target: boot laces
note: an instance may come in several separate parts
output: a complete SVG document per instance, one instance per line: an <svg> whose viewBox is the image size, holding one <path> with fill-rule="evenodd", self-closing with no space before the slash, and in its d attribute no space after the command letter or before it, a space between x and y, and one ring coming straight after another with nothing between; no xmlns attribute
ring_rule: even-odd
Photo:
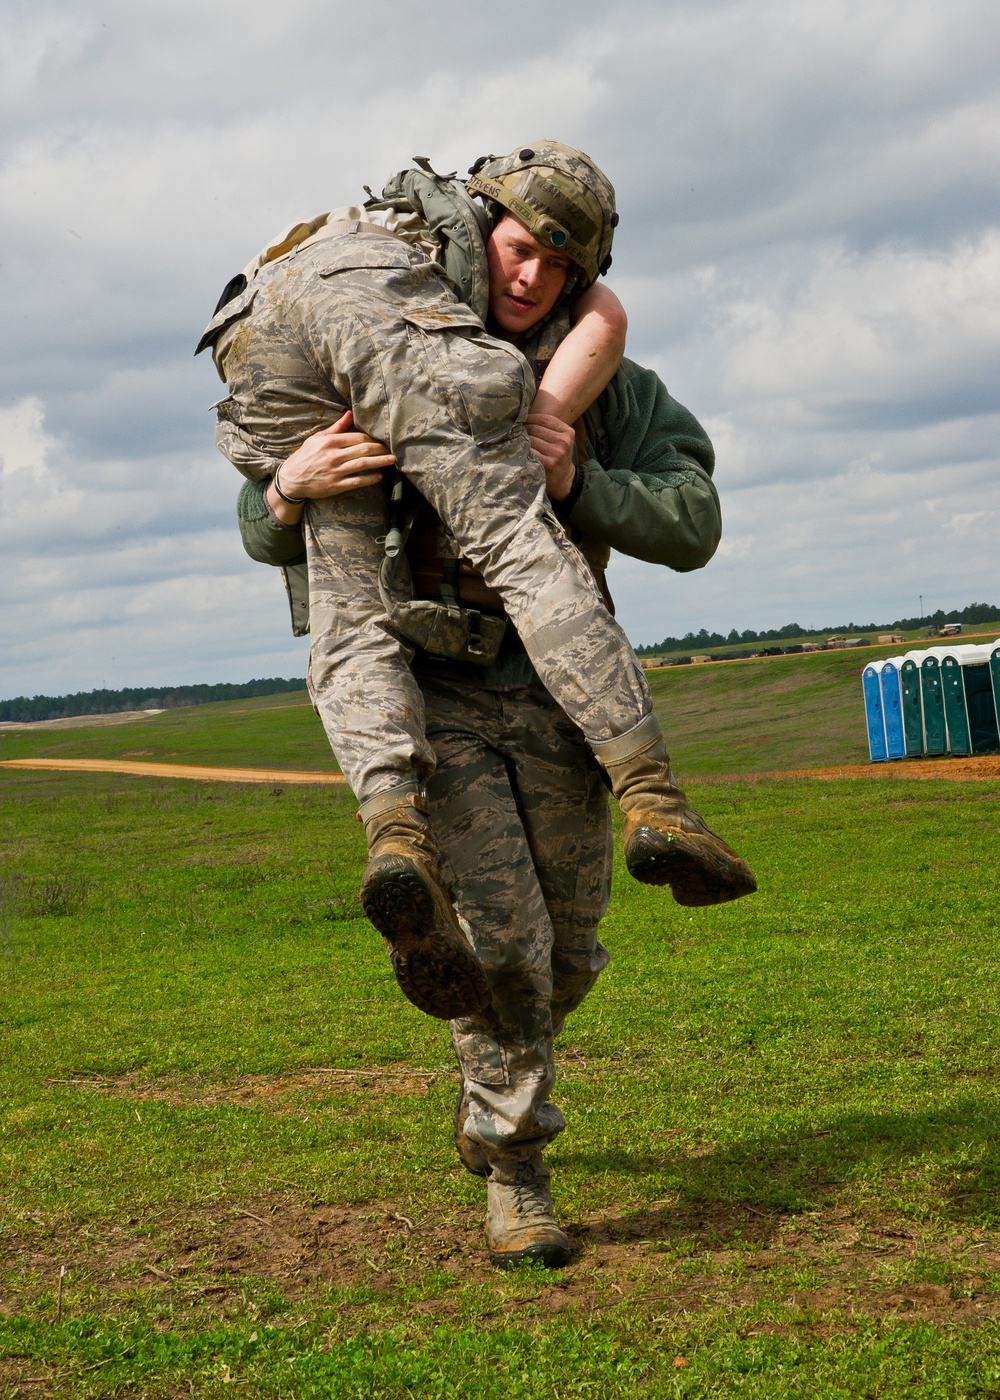
<svg viewBox="0 0 1000 1400"><path fill-rule="evenodd" d="M549 1213L543 1195L543 1183L537 1173L529 1168L519 1172L516 1180L507 1186L514 1208L521 1217L537 1216L547 1218Z"/></svg>

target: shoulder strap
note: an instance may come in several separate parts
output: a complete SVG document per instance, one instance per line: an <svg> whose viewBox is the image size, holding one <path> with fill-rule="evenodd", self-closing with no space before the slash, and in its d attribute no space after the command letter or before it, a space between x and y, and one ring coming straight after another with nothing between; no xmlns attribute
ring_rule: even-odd
<svg viewBox="0 0 1000 1400"><path fill-rule="evenodd" d="M443 265L460 298L485 321L488 310L488 272L484 244L489 232L489 217L484 207L469 194L465 183L452 175L444 176L436 174L424 157L416 157L416 163L423 168L411 168L398 172L385 184L381 201L369 201L364 208L404 207L421 215L441 247Z"/></svg>

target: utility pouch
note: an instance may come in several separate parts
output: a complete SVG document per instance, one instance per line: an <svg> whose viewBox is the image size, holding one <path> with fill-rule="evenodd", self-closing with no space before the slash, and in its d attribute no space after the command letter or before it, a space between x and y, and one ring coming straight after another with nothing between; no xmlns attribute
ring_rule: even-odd
<svg viewBox="0 0 1000 1400"><path fill-rule="evenodd" d="M394 632L435 656L489 667L496 661L507 624L504 619L459 606L450 606L430 600L416 599L392 604L387 608L388 622Z"/></svg>
<svg viewBox="0 0 1000 1400"><path fill-rule="evenodd" d="M388 504L388 531L383 541L385 552L378 575L379 590L389 626L401 637L433 655L447 659L489 666L496 661L507 626L506 619L460 606L453 588L444 602L412 598L412 583L404 552L416 518L416 508L407 504L407 484L398 470L394 477Z"/></svg>

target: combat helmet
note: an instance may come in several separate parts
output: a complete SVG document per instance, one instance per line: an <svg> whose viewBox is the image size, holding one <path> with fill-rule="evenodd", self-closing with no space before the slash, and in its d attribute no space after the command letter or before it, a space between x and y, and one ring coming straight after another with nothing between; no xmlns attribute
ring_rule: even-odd
<svg viewBox="0 0 1000 1400"><path fill-rule="evenodd" d="M482 156L469 170L468 190L500 205L518 218L540 242L570 257L584 275L574 279L576 292L584 289L610 268L613 232L618 223L614 188L594 162L583 152L548 138L531 142L504 157Z"/></svg>

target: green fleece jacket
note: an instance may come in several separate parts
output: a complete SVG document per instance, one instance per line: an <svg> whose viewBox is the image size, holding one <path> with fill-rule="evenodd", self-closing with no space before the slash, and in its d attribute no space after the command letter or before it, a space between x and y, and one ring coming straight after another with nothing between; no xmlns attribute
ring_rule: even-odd
<svg viewBox="0 0 1000 1400"><path fill-rule="evenodd" d="M714 452L706 433L691 413L675 400L654 372L625 359L615 377L584 418L589 453L568 500L554 507L570 535L601 580L612 550L683 572L703 567L713 556L722 534L718 495L713 484ZM238 513L243 544L252 558L283 568L292 611L293 629L299 636L308 630L308 591L301 528L281 525L268 510L264 497L266 483L247 481L239 494ZM529 684L534 672L514 637L493 669L460 666L487 687ZM426 660L428 664L454 671L455 663Z"/></svg>

